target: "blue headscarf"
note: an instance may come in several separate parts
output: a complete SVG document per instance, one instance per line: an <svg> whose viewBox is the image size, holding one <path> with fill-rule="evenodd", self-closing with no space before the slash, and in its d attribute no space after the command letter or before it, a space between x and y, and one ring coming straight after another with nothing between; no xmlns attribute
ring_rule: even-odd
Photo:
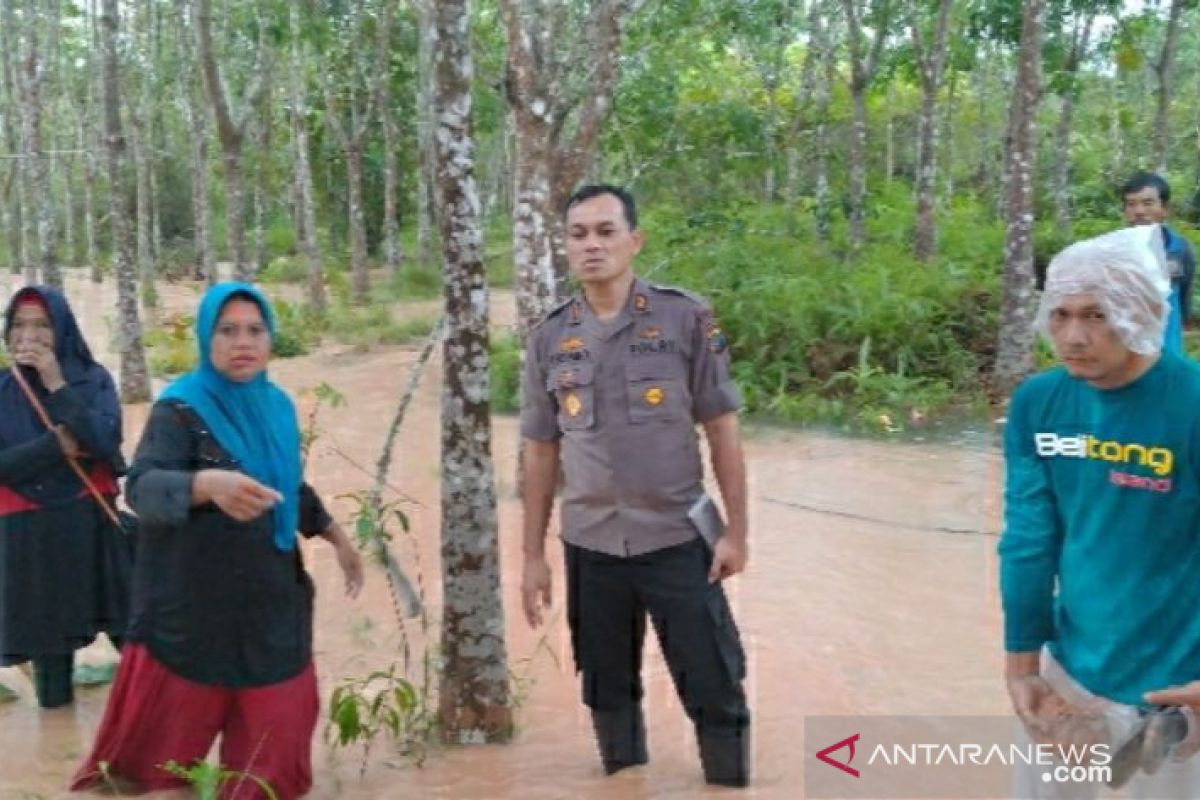
<svg viewBox="0 0 1200 800"><path fill-rule="evenodd" d="M199 347L199 365L197 369L177 379L164 390L159 399L178 399L190 405L206 423L215 438L241 466L248 475L280 492L284 499L273 508L275 546L282 551L294 550L299 517L299 490L302 478L300 445L301 439L294 405L285 392L268 379L265 370L246 383L230 380L216 370L211 361L212 338L222 310L228 301L239 297L253 300L259 307L272 338L275 334L276 324L274 313L266 297L253 285L226 281L211 287L202 299L198 310L195 329Z"/></svg>
<svg viewBox="0 0 1200 800"><path fill-rule="evenodd" d="M89 434L82 443L94 459L109 463L119 475L125 470L121 457L121 409L111 376L92 356L65 296L58 290L48 286L26 286L14 294L4 314L4 336L7 340L18 304L31 296L38 298L46 308L53 330L55 355L66 381L84 405L91 410ZM46 429L9 370L0 371L0 448L12 447L32 440L44 434ZM9 488L39 505L54 506L74 500L83 489L82 482L63 460L24 482L8 484ZM36 368L15 365L11 369L20 369L36 395L44 404L48 395Z"/></svg>

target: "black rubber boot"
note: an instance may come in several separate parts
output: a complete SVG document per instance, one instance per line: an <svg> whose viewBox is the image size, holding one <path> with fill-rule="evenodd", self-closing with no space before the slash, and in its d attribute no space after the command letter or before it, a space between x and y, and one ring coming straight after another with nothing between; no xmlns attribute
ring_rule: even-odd
<svg viewBox="0 0 1200 800"><path fill-rule="evenodd" d="M74 698L72 679L74 654L40 656L33 659L33 666L36 690L39 706L46 709L58 708L72 703Z"/></svg>
<svg viewBox="0 0 1200 800"><path fill-rule="evenodd" d="M625 768L644 764L648 762L644 722L641 707L636 705L616 711L592 711L593 725L605 773L611 775Z"/></svg>
<svg viewBox="0 0 1200 800"><path fill-rule="evenodd" d="M747 787L750 781L750 739L749 728L732 735L719 736L711 734L699 734L698 738L701 762L707 784L731 787Z"/></svg>

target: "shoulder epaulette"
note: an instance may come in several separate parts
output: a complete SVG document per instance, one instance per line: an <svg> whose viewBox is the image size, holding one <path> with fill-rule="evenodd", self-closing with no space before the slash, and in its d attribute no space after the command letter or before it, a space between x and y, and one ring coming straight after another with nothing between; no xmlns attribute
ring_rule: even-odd
<svg viewBox="0 0 1200 800"><path fill-rule="evenodd" d="M673 286L652 284L648 284L649 288L655 291L676 296L685 298L701 306L707 308L711 305L708 300L701 295L688 290Z"/></svg>
<svg viewBox="0 0 1200 800"><path fill-rule="evenodd" d="M552 308L534 325L533 330L537 330L548 321L556 317L562 313L571 305L575 298L573 296L559 302L559 303Z"/></svg>

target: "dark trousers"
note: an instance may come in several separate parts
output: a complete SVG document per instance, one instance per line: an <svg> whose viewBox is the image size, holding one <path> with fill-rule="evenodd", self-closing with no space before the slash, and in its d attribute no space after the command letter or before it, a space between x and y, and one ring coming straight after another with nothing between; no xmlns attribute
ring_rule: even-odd
<svg viewBox="0 0 1200 800"><path fill-rule="evenodd" d="M742 684L745 674L745 656L721 585L708 583L707 576L712 556L704 542L699 539L640 556L616 557L566 544L568 615L576 666L582 677L583 702L595 712L620 712L637 707L644 693L640 672L647 614L652 623L683 706L696 727L703 755L706 741L745 747L750 720Z"/></svg>
<svg viewBox="0 0 1200 800"><path fill-rule="evenodd" d="M71 703L74 699L73 678L74 653L63 654L43 655L32 659L35 687L39 705L43 708L57 708Z"/></svg>

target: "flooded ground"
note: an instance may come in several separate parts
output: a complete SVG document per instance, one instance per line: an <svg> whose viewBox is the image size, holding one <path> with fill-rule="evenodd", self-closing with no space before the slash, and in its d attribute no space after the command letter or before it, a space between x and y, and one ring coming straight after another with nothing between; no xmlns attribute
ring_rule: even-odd
<svg viewBox="0 0 1200 800"><path fill-rule="evenodd" d="M727 586L749 657L748 692L754 714L754 787L739 797L792 799L803 795L802 725L805 715L862 714L1005 714L994 548L999 524L1000 457L981 435L973 446L865 441L761 427L748 430L752 544L750 568ZM692 734L655 645L647 647L647 705L651 763L608 779L600 771L569 658L560 569L555 572L555 606L548 632L530 633L520 615L518 584L520 561L519 509L513 493L517 431L515 418L497 417L495 439L508 644L513 669L527 681L516 739L509 745L452 749L436 753L419 769L381 744L373 752L361 779L359 751L333 751L323 742L316 747L316 784L311 798L600 798L681 798L736 796L703 787ZM408 377L416 347L381 347L366 352L331 346L316 354L273 364L272 377L296 393L325 381L347 396L345 407L321 410L309 478L345 521L353 504L334 495L365 489L387 424ZM0 670L0 679L22 693L19 701L0 706L0 800L59 796L99 722L107 689L83 689L73 709L41 712L32 703L32 688L16 670ZM332 553L319 542L304 545L318 587L316 655L324 699L338 682L398 659L399 639L383 574L374 568L359 601L344 599ZM431 609L438 608L438 368L432 363L403 427L389 483L409 496L414 538L396 548L408 570L420 556ZM68 291L94 346L106 340L112 293L71 283ZM166 309L190 309L199 293L192 286L163 286ZM126 411L127 448L133 449L147 409L133 406ZM511 317L511 298L500 297L494 311L501 322ZM91 661L111 658L107 645L97 644L84 654Z"/></svg>

